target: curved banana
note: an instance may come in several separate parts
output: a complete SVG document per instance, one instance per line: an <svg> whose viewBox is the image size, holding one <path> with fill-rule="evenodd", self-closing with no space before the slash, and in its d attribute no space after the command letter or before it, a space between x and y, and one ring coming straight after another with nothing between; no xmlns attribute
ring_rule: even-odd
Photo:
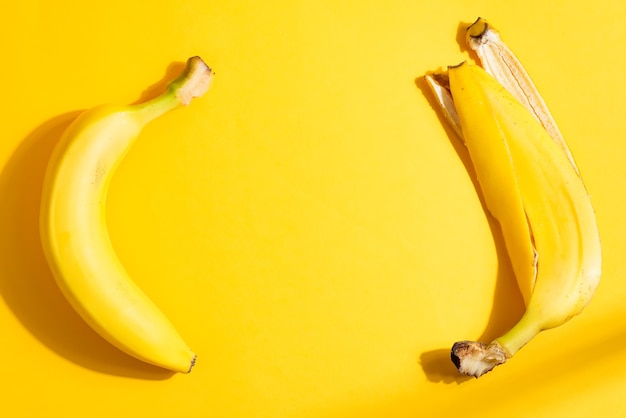
<svg viewBox="0 0 626 418"><path fill-rule="evenodd" d="M582 180L564 141L551 136L539 119L502 85L480 67L464 63L455 67L449 67L446 75L427 76L428 82L437 96L444 112L455 114L448 121L456 121L472 161L488 209L499 222L518 283L526 304L526 313L509 331L489 344L471 341L461 341L454 344L451 355L453 361L462 374L478 377L510 359L516 352L541 331L562 325L582 310L592 298L601 276L601 247L594 211ZM452 100L454 109L445 106Z"/></svg>
<svg viewBox="0 0 626 418"><path fill-rule="evenodd" d="M479 343L461 342L454 345L453 354L462 373L478 376L510 358L540 331L561 325L580 312L589 302L598 284L601 271L601 254L600 241L593 208L581 179L569 160L556 143L526 109L499 84L479 67L464 64L458 67L449 69L450 87L460 119L464 137L484 195L499 201L503 196L484 184L514 173L530 236L537 253L537 276L523 317L512 329L488 346ZM493 163L493 149L507 149L507 168ZM503 231L520 226L497 217Z"/></svg>
<svg viewBox="0 0 626 418"><path fill-rule="evenodd" d="M141 360L173 371L188 373L195 363L196 356L188 347L168 319L130 278L115 253L106 227L105 206L107 191L114 171L144 126L152 120L169 111L189 103L192 98L202 96L213 82L213 72L198 56L188 59L186 70L169 85L167 91L154 99L135 105L122 106L104 105L84 112L68 128L55 148L48 164L43 187L40 220L42 246L53 275L65 297L85 321L104 338L123 351Z"/></svg>

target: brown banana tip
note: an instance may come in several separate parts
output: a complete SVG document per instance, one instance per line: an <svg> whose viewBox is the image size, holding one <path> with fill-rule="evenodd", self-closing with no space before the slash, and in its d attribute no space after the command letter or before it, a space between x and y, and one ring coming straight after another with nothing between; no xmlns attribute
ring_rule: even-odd
<svg viewBox="0 0 626 418"><path fill-rule="evenodd" d="M170 88L175 89L178 98L181 104L187 106L193 98L202 96L211 86L215 73L199 56L194 56L187 59L186 67L182 74L170 84Z"/></svg>
<svg viewBox="0 0 626 418"><path fill-rule="evenodd" d="M437 73L433 73L426 75L429 77L435 82L439 85L447 89L448 90L450 90L449 81L449 77L447 72L435 72Z"/></svg>
<svg viewBox="0 0 626 418"><path fill-rule="evenodd" d="M451 350L450 356L451 354L451 359L456 368L459 369L461 368L461 360L459 356L458 356L456 352L457 344L459 344L460 343L455 343Z"/></svg>
<svg viewBox="0 0 626 418"><path fill-rule="evenodd" d="M468 38L480 39L485 33L490 28L486 20L480 17L478 17L476 21L466 29L466 33Z"/></svg>
<svg viewBox="0 0 626 418"><path fill-rule="evenodd" d="M495 341L489 344L475 341L460 341L453 344L451 351L451 359L461 374L477 378L490 371L495 367L506 362L510 357L506 351Z"/></svg>
<svg viewBox="0 0 626 418"><path fill-rule="evenodd" d="M214 70L207 65L203 59L199 56L191 56L187 61L187 68L189 68L191 72L192 71L198 71L198 67L200 67L203 71L207 71L211 74L215 74Z"/></svg>
<svg viewBox="0 0 626 418"><path fill-rule="evenodd" d="M468 61L463 61L458 64L454 65L450 65L448 66L448 70L458 68L466 64L467 62Z"/></svg>
<svg viewBox="0 0 626 418"><path fill-rule="evenodd" d="M190 373L194 367L196 363L197 359L197 355L194 355L190 363L190 366L187 372L188 373Z"/></svg>

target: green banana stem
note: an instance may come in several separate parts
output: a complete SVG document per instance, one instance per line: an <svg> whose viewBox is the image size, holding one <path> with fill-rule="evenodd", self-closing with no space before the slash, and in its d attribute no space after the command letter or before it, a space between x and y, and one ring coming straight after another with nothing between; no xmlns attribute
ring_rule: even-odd
<svg viewBox="0 0 626 418"><path fill-rule="evenodd" d="M517 324L505 334L495 340L502 348L506 350L507 354L511 357L528 342L538 334L543 329L538 324L537 320L530 317L529 311L527 311Z"/></svg>
<svg viewBox="0 0 626 418"><path fill-rule="evenodd" d="M202 96L208 90L212 83L214 77L214 73L210 67L208 67L200 57L195 56L188 59L184 71L178 77L168 84L167 90L159 96L142 103L133 106L133 111L135 111L142 121L146 123L178 107L188 105L193 98Z"/></svg>

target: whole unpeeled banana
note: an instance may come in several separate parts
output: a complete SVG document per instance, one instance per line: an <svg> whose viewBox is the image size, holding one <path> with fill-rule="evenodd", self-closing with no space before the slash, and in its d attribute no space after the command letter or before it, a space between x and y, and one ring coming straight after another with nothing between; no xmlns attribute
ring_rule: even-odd
<svg viewBox="0 0 626 418"><path fill-rule="evenodd" d="M194 365L196 357L167 318L130 278L115 253L109 237L105 220L105 204L108 187L116 168L145 125L166 112L187 104L195 97L203 95L213 82L213 71L198 57L191 57L182 75L170 83L166 91L158 97L139 104L123 106L105 105L84 112L68 127L51 155L44 180L40 218L41 239L45 257L62 292L72 306L88 324L104 338L123 351L141 360L177 372L188 373Z"/></svg>
<svg viewBox="0 0 626 418"><path fill-rule="evenodd" d="M446 118L465 143L489 211L498 221L502 231L505 244L526 308L524 315L510 330L490 343L462 341L453 344L451 356L460 373L478 377L505 362L541 331L560 326L582 311L592 298L601 276L601 246L594 210L571 153L543 100L519 61L492 27L483 19L478 19L467 31L468 44L476 51L484 68L467 63L449 67L447 72L427 75L426 79L438 100Z"/></svg>

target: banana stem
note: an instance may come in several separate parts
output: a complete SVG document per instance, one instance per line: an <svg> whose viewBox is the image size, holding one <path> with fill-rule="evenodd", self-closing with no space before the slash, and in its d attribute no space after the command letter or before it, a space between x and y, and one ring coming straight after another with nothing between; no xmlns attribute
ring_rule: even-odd
<svg viewBox="0 0 626 418"><path fill-rule="evenodd" d="M530 318L528 309L518 323L505 334L502 336L496 339L496 342L505 349L510 358L543 329L538 324L538 320Z"/></svg>
<svg viewBox="0 0 626 418"><path fill-rule="evenodd" d="M505 334L489 344L473 341L460 341L454 344L451 351L451 359L456 366L460 373L477 378L490 371L495 367L506 362L509 359L521 348L541 331L541 327L537 326L537 321L529 317L526 313L516 325Z"/></svg>
<svg viewBox="0 0 626 418"><path fill-rule="evenodd" d="M214 76L213 70L197 55L188 59L183 73L171 82L169 84L166 91L160 95L143 103L138 104L133 107L144 123L146 123L178 107L188 105L193 98L202 96L208 90L212 83Z"/></svg>
<svg viewBox="0 0 626 418"><path fill-rule="evenodd" d="M454 344L451 351L451 358L460 373L468 376L472 376L477 378L490 371L496 366L504 363L511 357L496 340L488 345L484 343L475 341L459 341Z"/></svg>

